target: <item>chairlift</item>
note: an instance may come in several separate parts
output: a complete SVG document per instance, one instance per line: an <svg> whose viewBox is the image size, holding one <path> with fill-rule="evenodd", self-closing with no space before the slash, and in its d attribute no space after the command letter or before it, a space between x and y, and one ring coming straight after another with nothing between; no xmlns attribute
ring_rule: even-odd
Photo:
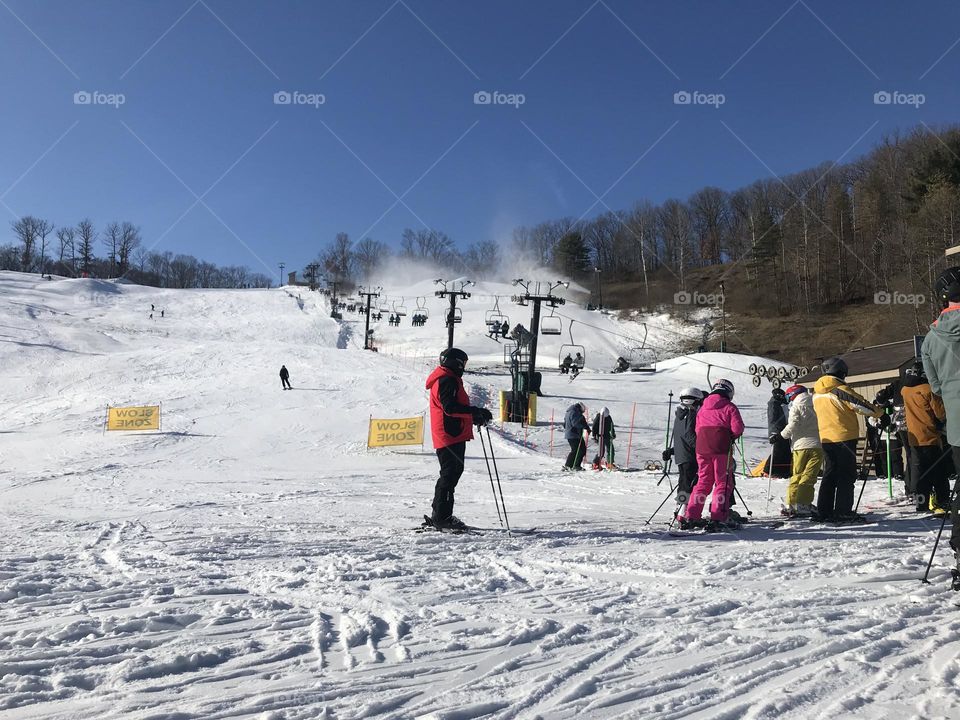
<svg viewBox="0 0 960 720"><path fill-rule="evenodd" d="M417 306L413 314L426 318L430 317L429 316L429 311L426 305L426 297L420 297L416 298Z"/></svg>
<svg viewBox="0 0 960 720"><path fill-rule="evenodd" d="M447 324L449 325L451 321L455 324L462 323L462 312L461 308L457 307L452 310L453 311L448 311L446 316L447 320Z"/></svg>
<svg viewBox="0 0 960 720"><path fill-rule="evenodd" d="M556 336L562 334L562 319L559 317L552 314L541 318L540 327L540 334L547 336Z"/></svg>
<svg viewBox="0 0 960 720"><path fill-rule="evenodd" d="M509 317L503 314L499 307L499 296L495 296L495 302L494 307L485 313L485 324L490 329L497 327L501 327L505 322L509 325Z"/></svg>
<svg viewBox="0 0 960 720"><path fill-rule="evenodd" d="M392 311L392 307L388 300L385 297L379 304L378 310L382 313L389 313Z"/></svg>
<svg viewBox="0 0 960 720"><path fill-rule="evenodd" d="M653 348L639 347L630 349L625 356L629 364L629 372L656 372L656 367L657 357L656 352Z"/></svg>
<svg viewBox="0 0 960 720"><path fill-rule="evenodd" d="M569 332L569 343L561 345L558 362L560 368L562 373L576 367L578 372L584 368L586 355L584 346L575 344L572 333L573 320L571 320L568 330ZM565 365L565 360L569 355L570 361L569 365ZM542 322L541 320L541 333L543 333Z"/></svg>
<svg viewBox="0 0 960 720"><path fill-rule="evenodd" d="M393 307L393 313L396 315L401 317L406 316L407 313L406 308L403 302L403 298L401 297L399 307L394 300Z"/></svg>

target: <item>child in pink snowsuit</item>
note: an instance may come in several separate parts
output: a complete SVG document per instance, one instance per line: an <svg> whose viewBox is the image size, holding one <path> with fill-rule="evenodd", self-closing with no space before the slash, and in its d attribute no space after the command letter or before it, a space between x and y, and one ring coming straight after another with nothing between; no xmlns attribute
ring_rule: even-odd
<svg viewBox="0 0 960 720"><path fill-rule="evenodd" d="M712 492L711 519L716 522L727 522L733 488L732 448L734 443L743 433L744 425L738 409L732 402L734 387L730 381L722 379L714 383L711 393L704 400L696 419L696 453L698 465L698 482L691 492L684 514L686 521L700 521L708 493Z"/></svg>

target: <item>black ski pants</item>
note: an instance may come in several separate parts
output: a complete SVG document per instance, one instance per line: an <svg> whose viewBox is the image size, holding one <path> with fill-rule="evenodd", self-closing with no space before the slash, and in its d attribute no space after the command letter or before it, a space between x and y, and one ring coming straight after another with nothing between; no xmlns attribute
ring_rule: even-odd
<svg viewBox="0 0 960 720"><path fill-rule="evenodd" d="M283 389L292 389L292 387L287 377L281 377L282 385Z"/></svg>
<svg viewBox="0 0 960 720"><path fill-rule="evenodd" d="M918 510L928 511L929 498L932 491L939 506L945 508L949 507L949 482L948 477L950 473L950 448L942 449L936 445L930 446L915 446L911 448L911 474L915 478L913 498Z"/></svg>
<svg viewBox="0 0 960 720"><path fill-rule="evenodd" d="M578 439L569 439L568 442L571 449L566 459L565 465L569 468L582 468L582 463L584 459L586 451L586 446L582 436Z"/></svg>
<svg viewBox="0 0 960 720"><path fill-rule="evenodd" d="M950 543L951 547L957 555L958 559L958 568L960 568L960 446L952 446L953 464L958 474L956 482L953 489L953 493L951 509L951 514L952 530Z"/></svg>
<svg viewBox="0 0 960 720"><path fill-rule="evenodd" d="M857 471L856 452L856 439L842 442L826 442L822 443L823 457L823 472L817 500L817 509L821 518L832 518L850 514L853 509Z"/></svg>
<svg viewBox="0 0 960 720"><path fill-rule="evenodd" d="M698 481L698 466L696 462L687 462L678 464L678 473L677 502L684 507L686 507L690 494Z"/></svg>
<svg viewBox="0 0 960 720"><path fill-rule="evenodd" d="M440 467L440 475L435 487L435 493L432 508L432 518L435 522L444 521L453 515L454 501L454 491L464 470L464 463L466 442L460 442L436 450Z"/></svg>

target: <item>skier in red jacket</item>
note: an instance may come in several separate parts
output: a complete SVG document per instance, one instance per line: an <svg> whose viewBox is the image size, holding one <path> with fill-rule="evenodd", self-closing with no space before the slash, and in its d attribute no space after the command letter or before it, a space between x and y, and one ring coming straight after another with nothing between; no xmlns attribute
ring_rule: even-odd
<svg viewBox="0 0 960 720"><path fill-rule="evenodd" d="M467 526L453 515L454 491L463 472L466 442L473 439L472 425L483 426L493 418L489 409L469 405L469 397L464 389L462 377L468 357L465 352L457 348L448 348L441 353L439 365L426 380L426 387L430 393L430 413L432 440L439 460L440 472L436 486L430 519L432 526L439 528L462 529Z"/></svg>

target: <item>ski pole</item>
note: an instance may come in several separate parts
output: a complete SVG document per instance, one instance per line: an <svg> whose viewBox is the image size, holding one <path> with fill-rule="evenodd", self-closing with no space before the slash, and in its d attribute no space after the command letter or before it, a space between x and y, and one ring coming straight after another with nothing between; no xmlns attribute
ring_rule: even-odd
<svg viewBox="0 0 960 720"><path fill-rule="evenodd" d="M659 512L673 494L673 489L666 495L666 496L651 516L646 520L645 524L648 525Z"/></svg>
<svg viewBox="0 0 960 720"><path fill-rule="evenodd" d="M753 514L751 510L747 506L742 496L734 484L734 491L744 508L748 516L752 516Z"/></svg>
<svg viewBox="0 0 960 720"><path fill-rule="evenodd" d="M941 525L936 538L934 546L923 577L920 581L924 584L929 584L928 576L938 547L938 545L944 529L946 521L950 514L945 512L944 514Z"/></svg>
<svg viewBox="0 0 960 720"><path fill-rule="evenodd" d="M670 434L672 415L672 401L673 393L671 389L668 394L668 417L664 449L666 451L669 447Z"/></svg>
<svg viewBox="0 0 960 720"><path fill-rule="evenodd" d="M862 478L862 482L860 491L858 497L857 502L854 508L854 513L857 513L865 488L868 477L869 472L867 466L861 462L861 466L859 471Z"/></svg>
<svg viewBox="0 0 960 720"><path fill-rule="evenodd" d="M499 474L493 449L492 438L490 438L489 427L487 427L487 438L489 442L490 450L490 456L493 463L493 467L500 496L500 503L503 509L503 517L508 533L511 532L505 506Z"/></svg>
<svg viewBox="0 0 960 720"><path fill-rule="evenodd" d="M663 472L661 476L656 485L657 488L662 482L662 480L668 477L672 463L672 457L666 461ZM674 489L671 481L669 481L671 488L671 493Z"/></svg>
<svg viewBox="0 0 960 720"><path fill-rule="evenodd" d="M892 469L891 462L890 439L890 428L887 428L886 447L887 470L888 488L889 498L893 499Z"/></svg>
<svg viewBox="0 0 960 720"><path fill-rule="evenodd" d="M488 471L493 495L498 516L501 526L503 526L503 519L501 515L499 502L498 502L496 490L494 486L494 479L491 470L490 464L482 432L477 432L480 436L484 457Z"/></svg>

